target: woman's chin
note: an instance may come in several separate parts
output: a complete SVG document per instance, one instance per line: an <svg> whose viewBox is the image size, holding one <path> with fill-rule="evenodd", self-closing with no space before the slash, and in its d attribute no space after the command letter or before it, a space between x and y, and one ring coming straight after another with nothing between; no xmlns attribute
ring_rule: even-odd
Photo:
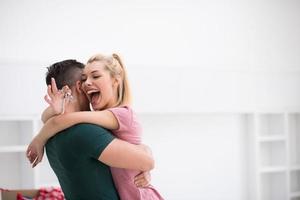
<svg viewBox="0 0 300 200"><path fill-rule="evenodd" d="M98 110L98 111L104 108L101 107L104 107L98 104L93 105L92 103L92 107L94 110Z"/></svg>
<svg viewBox="0 0 300 200"><path fill-rule="evenodd" d="M97 110L97 105L93 104L91 104L91 106L93 110Z"/></svg>

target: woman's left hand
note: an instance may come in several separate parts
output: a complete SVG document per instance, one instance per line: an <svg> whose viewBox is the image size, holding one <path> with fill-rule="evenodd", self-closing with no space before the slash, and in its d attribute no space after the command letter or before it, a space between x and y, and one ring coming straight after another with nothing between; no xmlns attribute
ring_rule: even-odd
<svg viewBox="0 0 300 200"><path fill-rule="evenodd" d="M72 96L71 89L66 85L60 90L58 90L56 83L54 78L51 78L51 85L48 85L47 94L44 98L47 103L49 104L53 111L55 115L64 114L65 110L65 109L72 98Z"/></svg>
<svg viewBox="0 0 300 200"><path fill-rule="evenodd" d="M27 156L28 159L32 166L33 169L38 163L42 161L43 156L44 152L44 143L36 136L29 145L26 152Z"/></svg>

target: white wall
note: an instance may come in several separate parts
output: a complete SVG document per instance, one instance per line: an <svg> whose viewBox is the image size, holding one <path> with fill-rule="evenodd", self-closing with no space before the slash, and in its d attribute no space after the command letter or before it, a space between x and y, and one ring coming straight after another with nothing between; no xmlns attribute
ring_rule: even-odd
<svg viewBox="0 0 300 200"><path fill-rule="evenodd" d="M35 83L31 91L38 91L37 97L43 96L43 90L40 85L43 81L45 67L56 61L68 58L76 58L84 62L93 54L97 52L109 53L116 51L121 52L128 69L134 92L137 110L151 112L189 112L214 111L218 112L249 111L260 109L286 108L291 110L300 108L300 96L298 90L300 71L300 43L299 39L300 27L300 2L291 0L263 1L191 1L112 1L108 2L104 1L14 1L2 0L0 4L0 66L4 75L3 83L12 82L14 77L18 77L16 87L27 102L33 101L39 105L35 97L31 98L18 87L31 83ZM19 93L4 96L4 103L14 101ZM31 111L25 109L23 113L38 113L39 109L33 107ZM4 106L4 113L11 112L8 106ZM4 94L8 93L6 85L2 84ZM27 76L33 77L25 80Z"/></svg>
<svg viewBox="0 0 300 200"><path fill-rule="evenodd" d="M1 27L0 31L1 39L0 59L7 61L43 61L50 62L71 57L79 58L83 61L96 52L120 51L125 56L128 65L146 66L151 68L155 66L182 67L227 68L248 69L299 68L299 56L300 50L298 37L300 29L299 24L300 19L299 6L300 2L296 0L257 1L243 0L229 0L195 1L191 0L161 1L136 1L132 0L122 1L75 1L1 0L0 5L0 19Z"/></svg>
<svg viewBox="0 0 300 200"><path fill-rule="evenodd" d="M61 59L75 58L84 62L95 52L121 52L128 69L135 99L135 107L141 117L145 132L145 141L152 146L157 162L157 168L154 172L153 181L168 199L216 199L247 200L247 178L244 172L246 168L243 155L247 152L243 147L247 133L243 113L259 111L300 111L300 2L295 0L255 1L246 0L178 1L93 1L75 1L1 0L0 5L0 67L2 74L0 81L1 100L0 109L1 115L18 115L39 114L45 105L42 99L45 92L44 74L48 65ZM182 137L191 138L183 144ZM179 157L184 160L178 162Z"/></svg>

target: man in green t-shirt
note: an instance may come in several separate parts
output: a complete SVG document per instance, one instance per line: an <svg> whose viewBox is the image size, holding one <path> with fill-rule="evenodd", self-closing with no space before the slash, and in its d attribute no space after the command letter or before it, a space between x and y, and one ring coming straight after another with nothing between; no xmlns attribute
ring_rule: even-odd
<svg viewBox="0 0 300 200"><path fill-rule="evenodd" d="M62 134L58 134L47 142L46 147L46 152L51 166L57 176L64 193L66 199L105 199L110 200L119 199L112 179L109 167L103 163L97 160L105 148L111 143L114 138L108 131L98 126L90 124L78 124L68 129L64 130Z"/></svg>
<svg viewBox="0 0 300 200"><path fill-rule="evenodd" d="M118 195L114 186L110 171L109 166L123 168L133 169L143 171L148 171L152 169L154 165L152 157L148 152L146 147L142 145L134 145L118 139L111 135L111 133L97 125L87 124L78 124L64 130L62 134L57 134L46 143L46 152L51 166L58 178L66 199L75 200L110 200L119 199ZM54 64L49 67L46 79L47 85L51 85L51 77L55 78L57 84L57 88L61 89L64 85L68 85L72 91L73 100L68 104L68 109L75 111L89 110L86 97L81 90L81 75L84 65L74 60L66 60ZM49 119L53 115L50 106L43 114L42 119L45 123L46 119L52 120L56 117ZM36 156L33 152L29 157L30 162L36 165L34 159Z"/></svg>

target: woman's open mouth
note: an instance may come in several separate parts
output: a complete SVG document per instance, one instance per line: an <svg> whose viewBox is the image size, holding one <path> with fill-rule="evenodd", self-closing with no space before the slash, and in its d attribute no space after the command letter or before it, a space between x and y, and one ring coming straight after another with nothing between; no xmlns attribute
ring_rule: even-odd
<svg viewBox="0 0 300 200"><path fill-rule="evenodd" d="M100 91L98 90L91 90L87 92L87 95L89 100L92 105L94 105L98 102L100 95Z"/></svg>

